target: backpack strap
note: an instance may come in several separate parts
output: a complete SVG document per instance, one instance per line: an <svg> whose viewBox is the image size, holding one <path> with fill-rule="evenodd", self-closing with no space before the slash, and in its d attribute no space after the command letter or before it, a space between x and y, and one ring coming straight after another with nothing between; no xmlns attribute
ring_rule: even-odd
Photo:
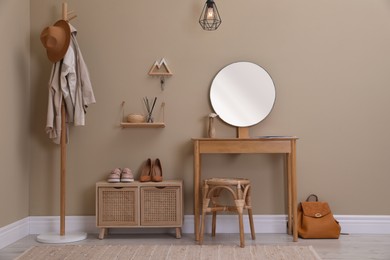
<svg viewBox="0 0 390 260"><path fill-rule="evenodd" d="M318 202L318 196L314 194L310 194L307 198L306 200L307 202L310 201L311 198L314 198L314 201Z"/></svg>

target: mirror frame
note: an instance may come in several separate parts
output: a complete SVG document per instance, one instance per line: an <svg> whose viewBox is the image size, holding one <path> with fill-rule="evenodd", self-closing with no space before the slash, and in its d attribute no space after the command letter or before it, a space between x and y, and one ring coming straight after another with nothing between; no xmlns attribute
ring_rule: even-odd
<svg viewBox="0 0 390 260"><path fill-rule="evenodd" d="M247 127L255 125L259 123L267 117L272 110L276 99L276 92L273 80L266 70L260 66L254 63L245 61L232 63L226 66L219 71L214 78L210 88L210 101L215 113L226 123L238 127Z"/></svg>

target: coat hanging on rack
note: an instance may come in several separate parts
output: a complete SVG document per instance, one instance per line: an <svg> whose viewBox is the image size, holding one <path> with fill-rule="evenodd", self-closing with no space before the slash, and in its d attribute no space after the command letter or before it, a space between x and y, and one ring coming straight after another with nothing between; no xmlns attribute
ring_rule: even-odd
<svg viewBox="0 0 390 260"><path fill-rule="evenodd" d="M49 136L56 144L60 144L61 128L61 102L65 102L66 112L66 119L67 125L72 124L76 126L81 126L85 125L85 115L87 108L90 104L96 103L88 70L82 55L76 38L77 32L76 28L69 24L70 32L70 43L66 53L63 58L63 59L53 64L51 76L49 82L48 110L47 115L46 131ZM67 133L67 143L69 139Z"/></svg>

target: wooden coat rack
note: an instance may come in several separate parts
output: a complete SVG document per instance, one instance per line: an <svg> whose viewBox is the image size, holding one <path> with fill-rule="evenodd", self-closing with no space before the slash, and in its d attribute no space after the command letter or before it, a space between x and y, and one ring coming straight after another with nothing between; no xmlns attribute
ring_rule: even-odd
<svg viewBox="0 0 390 260"><path fill-rule="evenodd" d="M62 100L61 105L61 132L60 143L61 151L60 174L60 234L42 234L37 236L37 241L44 243L65 243L78 241L86 239L87 234L83 232L65 234L65 223L66 201L66 140L67 135L66 118L66 112L64 100ZM68 12L67 5L66 1L62 5L62 20L69 21L77 17L73 11Z"/></svg>

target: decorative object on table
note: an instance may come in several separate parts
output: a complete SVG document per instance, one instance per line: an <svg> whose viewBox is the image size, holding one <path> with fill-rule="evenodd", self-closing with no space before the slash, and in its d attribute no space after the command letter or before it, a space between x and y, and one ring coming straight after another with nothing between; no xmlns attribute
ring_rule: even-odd
<svg viewBox="0 0 390 260"><path fill-rule="evenodd" d="M214 0L207 0L204 6L201 14L199 20L199 22L202 28L207 31L213 31L217 29L220 25L222 21L215 3Z"/></svg>
<svg viewBox="0 0 390 260"><path fill-rule="evenodd" d="M136 114L129 114L127 117L127 122L130 123L145 123L146 121L146 117L144 115Z"/></svg>
<svg viewBox="0 0 390 260"><path fill-rule="evenodd" d="M147 123L153 123L154 121L152 115L156 102L157 98L156 96L153 100L153 102L149 101L149 100L146 96L144 99L144 103L147 110L147 120L146 118Z"/></svg>
<svg viewBox="0 0 390 260"><path fill-rule="evenodd" d="M334 217L327 202L322 202L318 201L318 195L312 194L308 196L305 202L301 202L298 208L298 233L299 237L304 238L339 238L341 228L338 221ZM313 197L315 201L310 201Z"/></svg>
<svg viewBox="0 0 390 260"><path fill-rule="evenodd" d="M158 62L159 61L155 61L148 74L151 76L160 76L160 80L161 90L164 90L165 82L165 77L169 77L173 75L173 74L169 67L168 66L166 61L165 58L163 58Z"/></svg>
<svg viewBox="0 0 390 260"><path fill-rule="evenodd" d="M215 113L210 113L208 116L208 137L211 138L215 138L216 134L215 126L214 125L214 120L218 115Z"/></svg>

